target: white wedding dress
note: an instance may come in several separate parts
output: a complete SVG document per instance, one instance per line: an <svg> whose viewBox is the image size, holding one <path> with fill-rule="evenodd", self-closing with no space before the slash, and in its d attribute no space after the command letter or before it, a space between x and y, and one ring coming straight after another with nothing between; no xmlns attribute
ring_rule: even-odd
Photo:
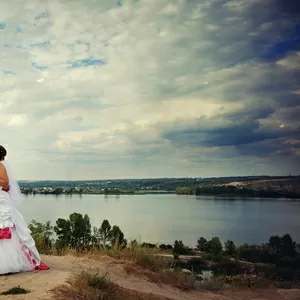
<svg viewBox="0 0 300 300"><path fill-rule="evenodd" d="M37 270L48 270L47 266L41 262L41 259L30 231L23 217L18 210L12 200L9 192L4 191L2 186L0 186L0 275Z"/></svg>

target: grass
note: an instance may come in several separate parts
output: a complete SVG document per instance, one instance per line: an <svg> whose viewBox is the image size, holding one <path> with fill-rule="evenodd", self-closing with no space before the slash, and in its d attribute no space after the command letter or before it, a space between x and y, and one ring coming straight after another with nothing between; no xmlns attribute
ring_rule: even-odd
<svg viewBox="0 0 300 300"><path fill-rule="evenodd" d="M136 277L145 278L152 282L159 284L163 284L170 285L183 291L187 291L195 289L196 284L196 278L192 275L186 274L179 270L161 270L154 272L139 266L135 264L128 264L124 266L124 270L129 274L136 276Z"/></svg>
<svg viewBox="0 0 300 300"><path fill-rule="evenodd" d="M160 284L167 284L182 290L190 290L194 289L196 281L195 276L181 272L181 270L169 270L174 267L174 261L173 257L164 257L161 250L154 248L144 248L138 245L123 249L113 248L105 251L101 250L94 251L89 252L89 257L97 259L104 255L105 255L127 262L124 266L125 271L130 274L146 278L151 281ZM79 255L75 252L69 252L77 255Z"/></svg>
<svg viewBox="0 0 300 300"><path fill-rule="evenodd" d="M4 292L0 293L2 295L13 295L28 294L30 291L23 288L19 286L15 287L14 287Z"/></svg>
<svg viewBox="0 0 300 300"><path fill-rule="evenodd" d="M172 267L174 262L172 258L162 256L161 251L157 249L143 248L139 246L135 246L133 247L124 249L120 251L119 249L114 250L110 250L106 251L106 254L112 257L126 261L130 261L135 263L137 265L154 272L158 272L162 270L167 269Z"/></svg>
<svg viewBox="0 0 300 300"><path fill-rule="evenodd" d="M138 292L126 289L117 285L105 274L104 275L97 272L82 271L82 272L76 274L69 279L66 284L61 285L50 291L53 296L56 300L161 300L165 298L154 296L150 294Z"/></svg>

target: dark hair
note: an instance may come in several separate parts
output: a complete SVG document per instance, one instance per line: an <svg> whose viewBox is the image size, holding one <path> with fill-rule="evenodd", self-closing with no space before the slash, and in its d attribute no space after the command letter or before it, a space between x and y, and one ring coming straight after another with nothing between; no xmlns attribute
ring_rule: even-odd
<svg viewBox="0 0 300 300"><path fill-rule="evenodd" d="M7 153L6 149L2 146L0 144L0 161L3 161Z"/></svg>

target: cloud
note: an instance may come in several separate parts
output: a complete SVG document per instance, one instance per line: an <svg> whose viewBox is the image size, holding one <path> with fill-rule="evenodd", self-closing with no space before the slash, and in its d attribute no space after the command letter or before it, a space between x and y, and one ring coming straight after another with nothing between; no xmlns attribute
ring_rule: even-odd
<svg viewBox="0 0 300 300"><path fill-rule="evenodd" d="M60 179L126 177L191 176L221 176L259 173L284 174L299 170L299 122L297 115L299 108L299 26L297 19L298 6L277 0L213 1L121 1L54 1L47 3L13 0L10 6L0 4L1 35L0 80L0 120L3 132L0 143L7 145L19 177L24 179L47 178Z"/></svg>

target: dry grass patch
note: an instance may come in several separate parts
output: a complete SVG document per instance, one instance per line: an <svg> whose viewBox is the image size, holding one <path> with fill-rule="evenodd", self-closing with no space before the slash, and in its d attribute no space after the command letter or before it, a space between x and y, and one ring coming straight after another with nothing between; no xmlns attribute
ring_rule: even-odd
<svg viewBox="0 0 300 300"><path fill-rule="evenodd" d="M166 269L172 268L174 262L173 258L167 257L162 256L160 249L151 249L137 246L123 249L115 249L103 250L91 251L83 253L78 253L75 251L69 251L68 253L75 256L87 256L90 258L96 259L100 258L104 256L108 256L119 260L125 262L132 262L139 266L143 267L145 269L155 272Z"/></svg>
<svg viewBox="0 0 300 300"><path fill-rule="evenodd" d="M162 270L155 272L145 269L133 264L128 265L124 266L124 270L129 274L145 278L152 282L159 284L165 284L170 285L179 289L185 291L193 290L196 285L196 280L194 276L186 274L180 271Z"/></svg>
<svg viewBox="0 0 300 300"><path fill-rule="evenodd" d="M93 272L83 271L77 274L76 274L69 279L66 284L61 285L50 291L53 297L57 300L168 300L167 298L161 297L155 295L138 292L123 288L113 283L107 274L101 274L98 272Z"/></svg>

